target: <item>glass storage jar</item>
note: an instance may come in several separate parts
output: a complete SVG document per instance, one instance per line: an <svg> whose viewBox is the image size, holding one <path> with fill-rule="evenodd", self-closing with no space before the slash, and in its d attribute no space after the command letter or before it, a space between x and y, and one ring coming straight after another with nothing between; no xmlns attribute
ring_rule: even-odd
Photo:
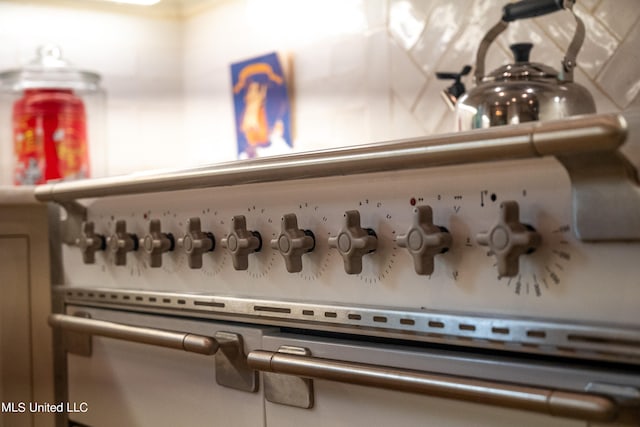
<svg viewBox="0 0 640 427"><path fill-rule="evenodd" d="M70 180L104 175L105 94L100 85L100 76L96 73L78 70L63 58L60 48L52 44L38 48L36 58L21 69L0 72L0 172L0 184L34 185L53 180Z"/></svg>

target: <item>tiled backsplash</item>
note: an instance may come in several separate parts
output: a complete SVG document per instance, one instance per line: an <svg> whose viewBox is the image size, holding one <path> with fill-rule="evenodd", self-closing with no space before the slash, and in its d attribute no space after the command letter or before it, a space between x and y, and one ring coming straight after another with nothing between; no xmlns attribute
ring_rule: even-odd
<svg viewBox="0 0 640 427"><path fill-rule="evenodd" d="M40 43L53 42L61 44L67 56L79 66L101 72L108 95L108 142L97 159L109 175L160 167L177 167L235 159L235 149L229 63L275 50L288 51L293 59L295 150L302 151L453 131L453 116L438 95L448 84L435 78L435 71L458 71L466 64L473 64L478 43L487 30L499 19L504 1L484 0L261 0L216 1L211 8L180 19L162 19L100 11L69 9L48 5L0 1L0 69L15 68L24 63ZM576 80L590 90L601 113L640 107L640 11L638 0L577 0L576 11L586 24L586 40L579 56ZM488 51L487 71L512 60L507 46L514 42L533 41L532 60L558 68L575 26L571 13L560 12L512 24ZM6 140L0 152L0 183L6 182L10 162Z"/></svg>
<svg viewBox="0 0 640 427"><path fill-rule="evenodd" d="M465 64L474 65L476 49L482 37L499 19L502 10L496 2L479 0L431 1L390 0L390 10L410 7L425 25L421 36L413 46L407 47L402 35L392 30L399 24L393 22L394 13L390 14L389 29L396 58L404 55L409 58L405 66L414 68L414 91L410 90L403 81L407 74L406 70L391 73L393 91L401 101L397 108L403 108L401 123L405 122L407 113L411 114L425 133L450 131L453 126L450 115L444 105L437 105L436 98L444 83L435 79L435 70L458 71ZM586 25L586 38L578 59L578 68L575 73L576 81L587 87L594 97L599 113L620 111L639 103L640 75L640 10L637 0L618 1L608 0L578 1L574 9ZM575 29L575 23L569 12L563 11L541 17L512 23L489 50L486 69L490 71L500 65L512 61L508 46L512 43L527 41L534 43L531 59L558 68ZM472 86L470 76L466 82L468 87ZM393 127L405 125L393 123Z"/></svg>

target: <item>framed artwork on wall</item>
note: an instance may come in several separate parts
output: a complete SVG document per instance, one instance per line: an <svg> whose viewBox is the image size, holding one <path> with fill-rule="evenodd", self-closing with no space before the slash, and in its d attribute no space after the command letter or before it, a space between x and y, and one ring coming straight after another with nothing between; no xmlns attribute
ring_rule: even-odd
<svg viewBox="0 0 640 427"><path fill-rule="evenodd" d="M239 159L243 159L290 153L293 145L292 135L291 102L287 71L288 57L280 53L273 52L257 57L231 64L232 91L235 117L235 128L237 140L237 153Z"/></svg>

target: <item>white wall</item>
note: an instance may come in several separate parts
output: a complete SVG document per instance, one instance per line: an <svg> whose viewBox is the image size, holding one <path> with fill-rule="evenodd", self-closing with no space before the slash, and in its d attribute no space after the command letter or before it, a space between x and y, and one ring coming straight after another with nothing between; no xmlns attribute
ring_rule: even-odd
<svg viewBox="0 0 640 427"><path fill-rule="evenodd" d="M295 149L301 151L451 131L453 127L450 114L438 96L447 83L435 80L435 70L455 71L472 62L480 38L498 19L504 1L476 0L231 0L218 2L211 8L181 19L146 18L141 15L122 14L0 1L0 70L18 66L30 57L36 46L47 41L59 42L68 58L81 67L101 72L108 95L108 142L98 160L109 175L151 168L177 167L235 159L235 150L229 64L274 50L287 51L293 59ZM576 9L587 25L587 39L578 60L577 80L591 91L601 113L640 107L640 9L633 0L580 0ZM510 61L508 43L531 40L536 44L531 59L558 67L575 25L568 13L562 12L512 25L490 50L487 70ZM0 150L2 178L7 167L7 156Z"/></svg>
<svg viewBox="0 0 640 427"><path fill-rule="evenodd" d="M0 2L0 70L16 69L33 59L38 46L53 42L62 48L64 57L81 69L95 71L101 74L106 92L106 134L104 139L91 141L92 167L96 175L127 173L136 169L187 165L186 157L173 148L180 146L183 122L182 107L182 69L181 56L183 23L174 19L150 19L137 15L73 8L57 7L24 1L20 2ZM10 104L0 106L0 183L11 183L12 160L10 134Z"/></svg>

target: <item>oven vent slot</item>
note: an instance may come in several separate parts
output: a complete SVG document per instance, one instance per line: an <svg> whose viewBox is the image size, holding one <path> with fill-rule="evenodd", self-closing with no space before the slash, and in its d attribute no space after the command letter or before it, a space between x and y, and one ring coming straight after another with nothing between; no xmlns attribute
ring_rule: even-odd
<svg viewBox="0 0 640 427"><path fill-rule="evenodd" d="M437 328L441 329L445 327L444 323L439 321L430 321L429 320L428 325L430 328Z"/></svg>
<svg viewBox="0 0 640 427"><path fill-rule="evenodd" d="M374 322L385 323L387 322L387 317L383 316L373 316L373 320Z"/></svg>
<svg viewBox="0 0 640 427"><path fill-rule="evenodd" d="M400 320L400 324L404 325L408 325L411 326L415 325L415 321L412 319L405 318L401 318Z"/></svg>
<svg viewBox="0 0 640 427"><path fill-rule="evenodd" d="M358 314L355 314L352 313L348 314L348 319L353 320L355 320L360 321L362 318L362 316Z"/></svg>
<svg viewBox="0 0 640 427"><path fill-rule="evenodd" d="M604 345L614 345L630 347L640 347L640 341L624 339L615 338L611 338L592 336L585 335L569 334L567 337L568 341Z"/></svg>
<svg viewBox="0 0 640 427"><path fill-rule="evenodd" d="M306 316L314 316L314 311L312 310L302 310L302 314Z"/></svg>
<svg viewBox="0 0 640 427"><path fill-rule="evenodd" d="M546 338L546 334L544 331L536 330L531 330L527 331L527 337L543 339Z"/></svg>
<svg viewBox="0 0 640 427"><path fill-rule="evenodd" d="M260 306L256 305L253 309L258 312L265 312L278 313L289 314L291 313L291 309L287 308L278 307Z"/></svg>
<svg viewBox="0 0 640 427"><path fill-rule="evenodd" d="M335 312L325 312L324 315L325 317L330 318L337 318L337 313Z"/></svg>
<svg viewBox="0 0 640 427"><path fill-rule="evenodd" d="M217 308L225 308L225 304L223 303L211 301L194 301L192 305L197 306L212 307Z"/></svg>
<svg viewBox="0 0 640 427"><path fill-rule="evenodd" d="M492 327L491 331L495 334L508 335L510 332L509 328L503 327Z"/></svg>
<svg viewBox="0 0 640 427"><path fill-rule="evenodd" d="M539 346L538 344L530 343L521 343L521 346L525 348L535 349L539 348Z"/></svg>
<svg viewBox="0 0 640 427"><path fill-rule="evenodd" d="M476 330L476 326L469 324L459 324L458 327L460 330L465 331L474 331Z"/></svg>

